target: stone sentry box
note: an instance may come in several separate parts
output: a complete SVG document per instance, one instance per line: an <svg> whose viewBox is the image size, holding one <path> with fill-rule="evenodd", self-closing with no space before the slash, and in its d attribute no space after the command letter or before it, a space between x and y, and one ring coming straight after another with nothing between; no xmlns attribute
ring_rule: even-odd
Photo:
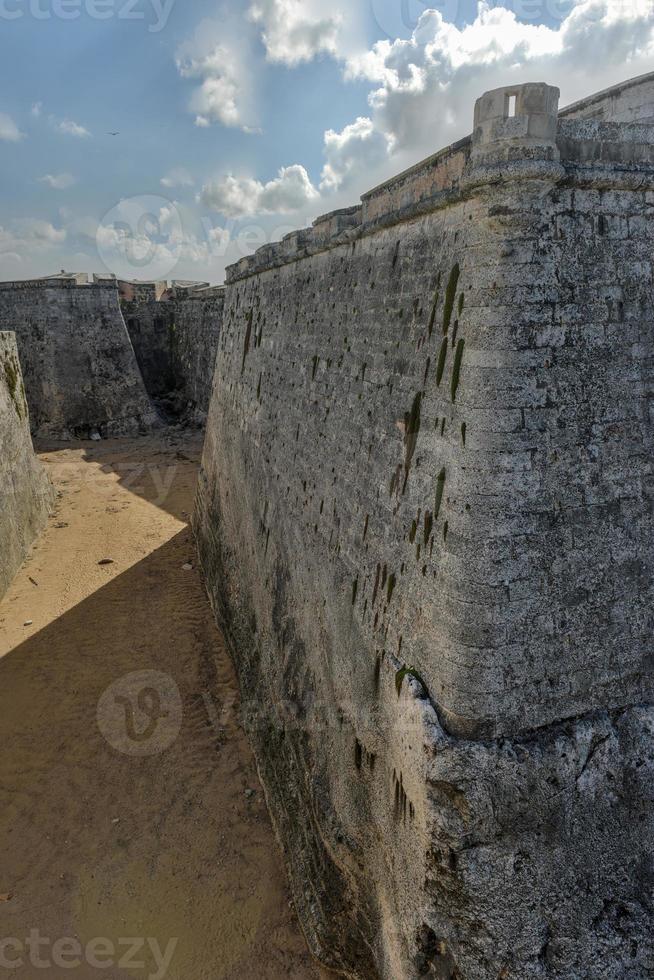
<svg viewBox="0 0 654 980"><path fill-rule="evenodd" d="M532 83L513 88L501 88L487 92L476 102L474 116L474 134L475 150L485 145L498 142L515 141L517 145L523 148L531 143L538 145L555 143L557 130L559 89L539 83Z"/></svg>
<svg viewBox="0 0 654 980"><path fill-rule="evenodd" d="M314 952L350 977L579 978L645 977L652 966L652 592L653 548L651 508L654 129L644 125L558 118L558 90L541 83L488 92L476 105L474 134L363 196L361 206L330 215L230 269L194 527L210 595L228 637L241 678L245 712L275 824L286 853L296 903Z"/></svg>

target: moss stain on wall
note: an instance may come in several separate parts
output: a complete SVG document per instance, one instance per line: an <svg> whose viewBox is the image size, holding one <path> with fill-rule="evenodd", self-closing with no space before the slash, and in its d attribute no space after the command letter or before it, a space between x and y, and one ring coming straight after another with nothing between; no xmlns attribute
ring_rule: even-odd
<svg viewBox="0 0 654 980"><path fill-rule="evenodd" d="M443 333L447 334L449 330L455 302L460 272L459 264L455 263L450 274L446 290L443 319Z"/></svg>
<svg viewBox="0 0 654 980"><path fill-rule="evenodd" d="M414 398L411 411L405 415L405 474L402 492L404 494L408 480L412 461L416 446L421 423L421 404L422 394L419 392Z"/></svg>
<svg viewBox="0 0 654 980"><path fill-rule="evenodd" d="M457 344L451 380L451 398L453 403L455 401L460 381L460 374L465 342L464 338L460 338Z"/></svg>

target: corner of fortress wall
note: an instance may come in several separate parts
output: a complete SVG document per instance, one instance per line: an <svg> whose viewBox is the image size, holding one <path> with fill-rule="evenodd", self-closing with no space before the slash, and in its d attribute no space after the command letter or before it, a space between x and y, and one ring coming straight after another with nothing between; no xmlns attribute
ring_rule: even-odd
<svg viewBox="0 0 654 980"><path fill-rule="evenodd" d="M158 424L158 418L146 391L120 309L115 280L80 283L74 278L54 278L11 283L0 283L0 322L15 331L23 370L33 432L38 436L62 439L85 437L96 431L106 437L146 432Z"/></svg>
<svg viewBox="0 0 654 980"><path fill-rule="evenodd" d="M35 435L63 439L86 437L95 431L104 436L131 435L149 431L161 423L154 402L174 392L183 421L202 426L206 420L225 296L225 288L187 282L126 282L111 276L94 276L90 283L87 274L63 274L42 279L0 283L0 321L15 330L24 368L25 386Z"/></svg>
<svg viewBox="0 0 654 980"><path fill-rule="evenodd" d="M176 290L173 297L175 312L172 353L173 372L192 420L201 427L205 425L210 403L217 351L222 324L225 299L225 287L207 287L196 290Z"/></svg>
<svg viewBox="0 0 654 980"><path fill-rule="evenodd" d="M230 268L194 524L207 587L240 673L243 710L304 927L316 956L348 977L402 980L424 975L482 980L645 978L654 967L652 918L654 787L652 683L652 383L654 126L558 116L558 89L534 84L488 92L477 102L473 135L363 196L360 206L331 214Z"/></svg>
<svg viewBox="0 0 654 980"><path fill-rule="evenodd" d="M54 491L40 463L34 455L29 426L28 409L14 334L0 331L0 595L1 599L33 542L44 526L54 501Z"/></svg>
<svg viewBox="0 0 654 980"><path fill-rule="evenodd" d="M147 389L153 397L161 397L175 391L186 421L201 425L206 421L224 304L224 287L212 287L207 284L191 283L180 284L119 282L120 301L127 327Z"/></svg>

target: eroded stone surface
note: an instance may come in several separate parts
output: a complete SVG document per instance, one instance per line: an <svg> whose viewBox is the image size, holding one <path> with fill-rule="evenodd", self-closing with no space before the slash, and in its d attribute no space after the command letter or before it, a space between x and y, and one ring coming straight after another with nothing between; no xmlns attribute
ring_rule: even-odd
<svg viewBox="0 0 654 980"><path fill-rule="evenodd" d="M116 282L108 281L80 284L72 278L0 283L0 321L15 330L34 434L58 439L87 438L95 432L107 437L148 431L159 421L147 393L119 307Z"/></svg>
<svg viewBox="0 0 654 980"><path fill-rule="evenodd" d="M122 309L128 330L148 391L171 415L183 418L186 422L202 426L206 419L209 403L224 302L223 287L211 287L207 284L167 282L140 283L119 281L118 285Z"/></svg>
<svg viewBox="0 0 654 980"><path fill-rule="evenodd" d="M16 571L22 562L30 546L45 524L54 498L54 492L43 468L34 455L30 433L28 408L14 333L0 332L0 598L4 594Z"/></svg>

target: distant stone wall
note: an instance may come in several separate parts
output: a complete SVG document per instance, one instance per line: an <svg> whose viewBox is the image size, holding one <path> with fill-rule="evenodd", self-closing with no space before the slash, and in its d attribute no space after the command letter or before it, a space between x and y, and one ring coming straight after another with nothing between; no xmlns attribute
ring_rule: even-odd
<svg viewBox="0 0 654 980"><path fill-rule="evenodd" d="M654 128L556 119L557 89L529 84L486 94L477 107L474 135L363 197L361 206L327 216L230 269L195 521L207 588L236 659L250 731L274 821L287 857L296 905L316 955L351 977L576 978L646 977L653 960L651 905L654 779L652 617L654 554L651 501L654 296L652 292Z"/></svg>
<svg viewBox="0 0 654 980"><path fill-rule="evenodd" d="M2 597L26 555L31 544L44 527L54 499L54 491L41 465L34 455L29 426L28 409L14 333L0 332L0 593Z"/></svg>
<svg viewBox="0 0 654 980"><path fill-rule="evenodd" d="M225 291L222 286L197 290L183 290L173 289L172 303L174 310L172 333L172 372L175 382L180 411L186 419L203 426L206 421L211 395L216 355L222 325Z"/></svg>
<svg viewBox="0 0 654 980"><path fill-rule="evenodd" d="M135 283L119 282L121 304L127 327L148 391L167 413L192 424L204 425L208 410L216 351L221 326L225 289L201 284Z"/></svg>
<svg viewBox="0 0 654 980"><path fill-rule="evenodd" d="M167 295L168 286L166 282L152 283L130 283L118 282L121 309L134 350L147 390L152 397L157 398L167 395L175 388L175 379L172 366L172 355L174 312L170 304L162 301L162 297Z"/></svg>
<svg viewBox="0 0 654 980"><path fill-rule="evenodd" d="M63 279L0 283L0 323L15 331L24 376L33 432L37 435L63 439L85 437L96 432L103 436L143 433L158 423L158 418L147 394L119 306L116 284L111 282L82 285Z"/></svg>

